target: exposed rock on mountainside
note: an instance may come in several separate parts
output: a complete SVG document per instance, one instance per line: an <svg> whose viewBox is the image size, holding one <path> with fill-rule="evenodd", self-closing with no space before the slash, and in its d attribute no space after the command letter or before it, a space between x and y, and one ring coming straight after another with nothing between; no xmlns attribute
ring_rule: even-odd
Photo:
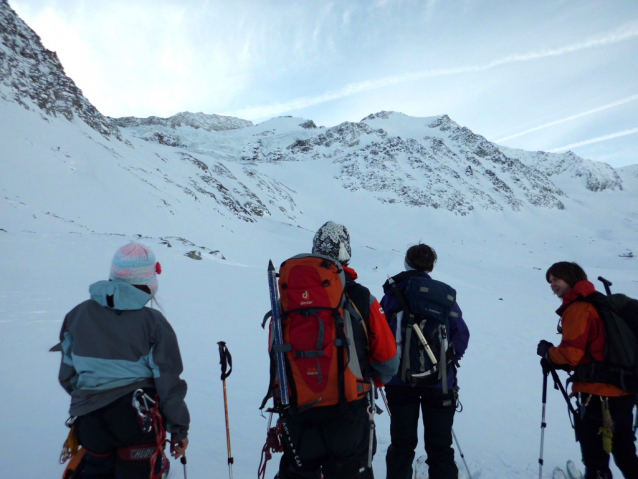
<svg viewBox="0 0 638 479"><path fill-rule="evenodd" d="M83 96L81 91L70 78L65 75L64 70L55 52L48 51L42 44L38 35L21 20L5 1L0 1L0 98L17 103L28 109L39 108L44 115L62 116L71 122L77 116L106 138L113 137L121 140L121 132L105 117Z"/></svg>
<svg viewBox="0 0 638 479"><path fill-rule="evenodd" d="M165 156L156 155L161 162L156 168L150 170L134 165L123 168L153 190L153 195L158 197L170 214L175 214L176 208L184 202L191 202L206 211L209 207L225 217L229 213L245 222L255 222L258 217L269 217L273 215L271 209L276 210L290 220L296 220L299 211L286 186L250 167L243 168L243 182L220 161L212 161L205 163L195 156L185 152L170 152ZM177 166L176 159L184 165Z"/></svg>
<svg viewBox="0 0 638 479"><path fill-rule="evenodd" d="M130 128L142 126L162 126L168 128L175 129L184 126L191 127L195 129L202 129L206 131L222 131L238 129L253 126L253 122L237 118L212 114L182 112L168 118L161 118L153 116L143 119L132 117L125 117L112 119L116 125L126 128Z"/></svg>
<svg viewBox="0 0 638 479"><path fill-rule="evenodd" d="M526 203L535 206L564 209L561 199L566 194L540 171L527 166L517 159L507 157L486 139L457 124L445 115L433 118L412 118L398 113L382 111L368 116L358 123L346 122L305 139L299 139L286 147L270 150L259 142L246 145L242 159L256 161L291 161L328 159L340 166L338 178L344 187L353 191L362 190L372 192L382 202L442 208L464 216L475 208L494 210L511 209L518 212Z"/></svg>
<svg viewBox="0 0 638 479"><path fill-rule="evenodd" d="M542 172L549 177L564 176L575 178L584 178L587 190L596 192L608 189L623 189L621 177L609 164L584 159L569 151L559 154L539 151L531 152L498 146L498 147L506 156L519 159L524 163Z"/></svg>

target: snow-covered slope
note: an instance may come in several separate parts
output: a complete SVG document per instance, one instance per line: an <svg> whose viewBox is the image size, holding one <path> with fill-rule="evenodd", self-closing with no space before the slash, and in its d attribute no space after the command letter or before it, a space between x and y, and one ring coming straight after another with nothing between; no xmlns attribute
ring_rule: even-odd
<svg viewBox="0 0 638 479"><path fill-rule="evenodd" d="M543 277L551 262L576 259L594 279L600 274L614 281L613 289L637 297L638 175L634 166L617 170L623 188L588 189L586 176L573 176L569 168L552 173L547 165L536 166L529 155L504 151L446 117L415 118L383 111L356 122L323 129L307 119L284 117L224 131L171 120L150 125L134 119L119 129L93 108L56 68L50 84L37 74L53 58L4 2L0 2L2 40L0 66L0 360L2 385L3 471L9 477L60 477L59 449L68 431L64 425L69 399L56 380L59 357L47 351L56 341L64 314L87 297L88 284L106 277L114 250L131 239L140 239L153 248L165 270L160 277L159 303L178 334L189 388L187 399L192 415L188 472L193 479L227 474L226 437L216 341L225 340L233 355L234 374L227 380L235 478L247 478L255 475L268 422L257 411L267 384L266 334L259 326L269 304L265 273L269 258L278 264L289 256L310 250L313 232L328 219L346 224L352 237L353 265L361 280L379 298L387 275L402 270L404 249L420 240L432 245L440 256L433 276L454 286L472 335L459 375L464 411L455 418L455 430L474 479L531 479L538 476L542 376L534 350L540 338L556 341L556 302ZM545 442L545 478L557 464L580 457L560 394L549 390ZM385 451L389 443L388 414L377 416L378 451L374 461L376 476L383 476ZM35 101L48 85L66 85L77 97L61 95L60 106L74 114L66 116L52 107L58 100ZM176 146L144 140L156 133L176 139ZM602 184L608 173L583 161ZM172 477L181 477L180 463L173 463ZM275 475L277 454L266 477Z"/></svg>

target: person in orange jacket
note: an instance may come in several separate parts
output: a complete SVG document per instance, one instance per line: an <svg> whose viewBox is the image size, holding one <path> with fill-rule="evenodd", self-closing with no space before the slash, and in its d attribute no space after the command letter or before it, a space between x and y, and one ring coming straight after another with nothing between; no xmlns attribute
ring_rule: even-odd
<svg viewBox="0 0 638 479"><path fill-rule="evenodd" d="M627 393L611 384L580 381L574 374L571 396L577 396L577 413L574 418L576 435L581 447L582 459L586 469L585 479L612 479L612 474L609 468L609 453L613 454L616 464L626 479L638 479L638 458L636 454L635 437L632 427L633 417L632 411L636 401L635 395ZM556 313L561 317L558 324L558 331L562 336L560 344L556 346L545 340L540 341L537 348L537 354L555 365L574 371L579 366L595 361L605 361L605 326L596 308L582 299L596 292L594 285L588 281L586 273L578 264L571 262L557 262L546 271L546 279L555 295L563 301ZM606 451L603 439L603 427L610 424L611 419L613 434L611 451Z"/></svg>

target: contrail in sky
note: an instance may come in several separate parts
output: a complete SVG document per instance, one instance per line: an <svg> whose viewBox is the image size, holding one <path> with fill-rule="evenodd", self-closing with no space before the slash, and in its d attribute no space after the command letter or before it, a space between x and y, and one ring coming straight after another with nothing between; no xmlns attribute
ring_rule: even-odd
<svg viewBox="0 0 638 479"><path fill-rule="evenodd" d="M555 57L587 49L615 44L638 37L638 28L633 26L629 28L624 28L605 36L595 38L558 48L512 55L494 60L486 64L453 68L428 70L391 76L374 80L351 83L338 90L329 91L317 96L309 97L301 97L285 102L246 108L223 114L245 118L263 118L283 113L288 111L300 109L353 95L359 93L378 89L388 86L426 78L430 78L484 71L492 69L503 65L551 57Z"/></svg>
<svg viewBox="0 0 638 479"><path fill-rule="evenodd" d="M560 147L547 150L549 152L553 152L553 153L566 150L577 147L600 142L620 137L638 133L638 127L628 130L624 130L619 132L598 137L567 145Z"/></svg>
<svg viewBox="0 0 638 479"><path fill-rule="evenodd" d="M503 138L492 140L497 143L502 142L517 137L542 129L579 118L588 115L621 105L638 99L638 94L637 94L614 102L567 117L538 126Z"/></svg>

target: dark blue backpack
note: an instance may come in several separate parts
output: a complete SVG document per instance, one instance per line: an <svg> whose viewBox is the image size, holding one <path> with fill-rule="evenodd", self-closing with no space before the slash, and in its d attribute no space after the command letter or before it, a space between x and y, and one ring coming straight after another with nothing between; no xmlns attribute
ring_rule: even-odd
<svg viewBox="0 0 638 479"><path fill-rule="evenodd" d="M444 392L447 392L447 369L449 364L455 365L454 347L449 337L449 317L456 314L452 309L456 301L456 291L447 284L427 277L417 276L409 279L403 293L393 281L390 282L402 310L397 314L397 327L395 333L401 359L400 374L403 381L411 385L433 385L442 380Z"/></svg>

